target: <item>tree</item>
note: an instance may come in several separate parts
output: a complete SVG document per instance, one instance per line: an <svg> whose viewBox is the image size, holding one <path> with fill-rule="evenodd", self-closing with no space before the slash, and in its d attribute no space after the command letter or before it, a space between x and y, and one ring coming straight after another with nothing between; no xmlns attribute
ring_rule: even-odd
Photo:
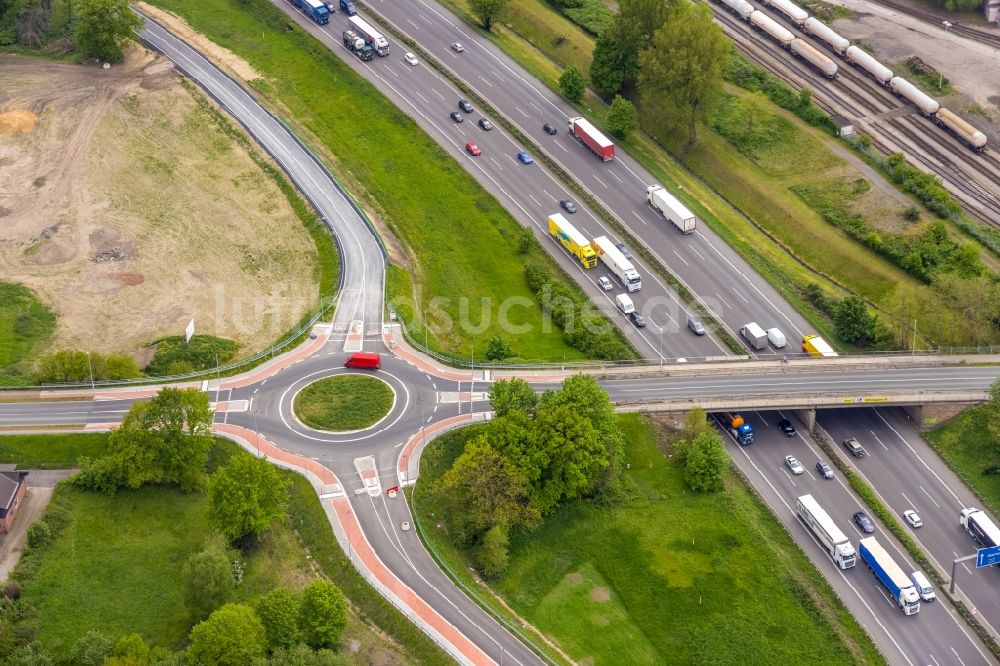
<svg viewBox="0 0 1000 666"><path fill-rule="evenodd" d="M97 58L104 61L115 62L122 60L124 44L132 37L133 32L142 27L142 20L131 11L126 0L80 0L76 5L77 10L76 45L85 56Z"/></svg>
<svg viewBox="0 0 1000 666"><path fill-rule="evenodd" d="M612 102L610 110L607 117L607 125L610 131L615 135L621 138L627 137L638 125L637 114L635 106L627 99L617 94Z"/></svg>
<svg viewBox="0 0 1000 666"><path fill-rule="evenodd" d="M17 17L16 30L17 42L29 48L40 48L44 41L49 25L50 12L41 6L35 5L30 5L21 9Z"/></svg>
<svg viewBox="0 0 1000 666"><path fill-rule="evenodd" d="M486 359L491 360L503 361L501 360L514 356L514 351L509 342L501 336L495 336L489 340L486 353Z"/></svg>
<svg viewBox="0 0 1000 666"><path fill-rule="evenodd" d="M599 474L608 467L608 453L592 421L585 418L576 410L565 404L542 406L534 423L533 441L535 446L546 450L548 454L548 466L543 470L537 494L539 509L543 515L552 512L562 500L579 498L595 489Z"/></svg>
<svg viewBox="0 0 1000 666"><path fill-rule="evenodd" d="M273 650L279 648L289 648L296 644L299 638L298 627L298 622L300 610L300 602L298 596L288 588L282 587L277 587L257 599L254 607L265 628L268 646Z"/></svg>
<svg viewBox="0 0 1000 666"><path fill-rule="evenodd" d="M582 72L573 66L569 66L564 71L559 80L559 88L563 95L572 102L576 103L581 100L586 89L586 81Z"/></svg>
<svg viewBox="0 0 1000 666"><path fill-rule="evenodd" d="M529 415L533 414L538 402L538 396L526 380L516 378L509 380L500 380L492 384L489 392L489 396L495 417L504 417L513 410L518 410Z"/></svg>
<svg viewBox="0 0 1000 666"><path fill-rule="evenodd" d="M685 480L691 489L697 492L707 492L721 489L722 479L729 462L721 437L716 432L708 431L700 434L691 442L685 467Z"/></svg>
<svg viewBox="0 0 1000 666"><path fill-rule="evenodd" d="M680 136L686 134L685 153L693 146L696 140L696 122L706 108L706 104L721 88L721 69L729 57L730 43L717 25L713 23L711 10L705 5L678 4L669 18L655 33L650 47L640 55L641 71L639 78L639 89L644 108L655 124L663 126L667 133Z"/></svg>
<svg viewBox="0 0 1000 666"><path fill-rule="evenodd" d="M681 436L675 445L675 449L679 457L679 461L682 465L686 464L691 445L697 437L704 433L713 433L714 429L708 420L704 409L700 407L694 407L686 413L683 425L681 431Z"/></svg>
<svg viewBox="0 0 1000 666"><path fill-rule="evenodd" d="M469 0L469 7L480 20L482 26L485 30L490 31L493 23L502 13L506 5L506 0Z"/></svg>
<svg viewBox="0 0 1000 666"><path fill-rule="evenodd" d="M347 606L342 592L335 585L324 579L316 579L304 588L301 602L299 626L306 644L313 648L336 647L339 642L341 634L347 623Z"/></svg>
<svg viewBox="0 0 1000 666"><path fill-rule="evenodd" d="M468 543L478 540L483 534L498 525L505 525L504 529L513 528L530 529L538 525L539 513L530 501L530 491L527 477L506 458L491 447L486 437L478 437L470 442L466 448L440 480L441 495L446 498L450 524L458 536Z"/></svg>
<svg viewBox="0 0 1000 666"><path fill-rule="evenodd" d="M234 542L246 538L259 538L271 525L285 515L288 499L288 483L267 460L243 453L235 455L211 477L209 484L209 514L211 522L229 541Z"/></svg>
<svg viewBox="0 0 1000 666"><path fill-rule="evenodd" d="M583 419L589 421L594 427L607 450L608 460L612 470L617 469L624 461L624 438L619 425L617 415L607 393L601 388L594 377L587 375L575 375L564 380L562 388L558 391L548 391L542 395L541 402L543 406L567 405Z"/></svg>
<svg viewBox="0 0 1000 666"><path fill-rule="evenodd" d="M477 560L482 568L484 575L490 578L498 578L507 568L509 561L508 547L509 543L508 529L506 525L498 524L488 530L477 553Z"/></svg>
<svg viewBox="0 0 1000 666"><path fill-rule="evenodd" d="M27 645L22 645L15 650L10 656L6 662L6 666L53 666L54 661L41 650L37 643L31 643Z"/></svg>
<svg viewBox="0 0 1000 666"><path fill-rule="evenodd" d="M300 643L288 649L281 648L275 651L266 663L267 666L343 666L347 663L346 659L327 649L313 650L307 646ZM252 666L264 666L264 664L255 664Z"/></svg>
<svg viewBox="0 0 1000 666"><path fill-rule="evenodd" d="M97 629L91 629L75 643L71 654L70 661L74 666L102 666L105 660L112 655L113 642Z"/></svg>
<svg viewBox="0 0 1000 666"><path fill-rule="evenodd" d="M639 54L643 46L642 27L637 19L619 15L613 19L611 24L597 39L593 53L590 69L590 80L595 90L604 97L609 97L634 84L639 73Z"/></svg>
<svg viewBox="0 0 1000 666"><path fill-rule="evenodd" d="M116 642L113 651L114 657L119 658L122 664L148 664L150 657L150 648L143 637L137 633L132 633L121 636Z"/></svg>
<svg viewBox="0 0 1000 666"><path fill-rule="evenodd" d="M638 27L638 31L641 36L641 48L648 47L657 30L665 23L669 15L671 4L660 0L623 0L620 4L620 13L624 18L634 20Z"/></svg>
<svg viewBox="0 0 1000 666"><path fill-rule="evenodd" d="M228 604L214 612L205 620L196 625L191 632L187 655L190 662L202 666L245 666L266 653L266 641L264 625L251 607L239 604Z"/></svg>
<svg viewBox="0 0 1000 666"><path fill-rule="evenodd" d="M34 549L44 548L52 542L52 531L49 525L43 520L37 520L29 525L27 532L27 542L29 546Z"/></svg>
<svg viewBox="0 0 1000 666"><path fill-rule="evenodd" d="M67 350L63 350L40 357L38 364L38 380L45 382L77 382L90 381L90 372L87 354L81 351Z"/></svg>
<svg viewBox="0 0 1000 666"><path fill-rule="evenodd" d="M875 340L875 319L869 312L866 304L861 298L852 295L844 298L835 308L833 319L838 336L861 347L865 347Z"/></svg>
<svg viewBox="0 0 1000 666"><path fill-rule="evenodd" d="M203 619L229 599L235 588L235 582L232 571L231 557L221 540L216 540L201 551L189 557L183 568L183 574L185 601L189 610L196 619Z"/></svg>

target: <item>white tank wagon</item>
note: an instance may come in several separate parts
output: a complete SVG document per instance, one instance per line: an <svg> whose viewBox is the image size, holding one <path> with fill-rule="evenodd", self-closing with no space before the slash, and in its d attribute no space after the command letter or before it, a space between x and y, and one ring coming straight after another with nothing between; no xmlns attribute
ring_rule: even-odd
<svg viewBox="0 0 1000 666"><path fill-rule="evenodd" d="M892 77L890 84L890 88L894 93L903 97L914 104L924 115L931 116L938 112L940 105L937 101L921 91L914 85L901 77Z"/></svg>
<svg viewBox="0 0 1000 666"><path fill-rule="evenodd" d="M841 36L831 28L814 17L808 17L803 25L804 31L816 37L825 43L839 55L843 57L850 45L849 40Z"/></svg>
<svg viewBox="0 0 1000 666"><path fill-rule="evenodd" d="M801 27L808 17L808 13L790 0L764 0L765 4L772 7L784 15L796 25Z"/></svg>
<svg viewBox="0 0 1000 666"><path fill-rule="evenodd" d="M845 58L850 62L860 67L866 71L878 81L884 85L888 85L893 77L893 72L887 67L878 61L872 56L858 47L853 45L845 50Z"/></svg>
<svg viewBox="0 0 1000 666"><path fill-rule="evenodd" d="M935 117L935 121L940 125L947 128L957 135L971 147L978 152L982 152L985 148L987 141L986 135L975 127L948 109L941 106Z"/></svg>
<svg viewBox="0 0 1000 666"><path fill-rule="evenodd" d="M767 33L787 49L794 39L794 35L788 30L760 11L754 11L750 17L751 24Z"/></svg>
<svg viewBox="0 0 1000 666"><path fill-rule="evenodd" d="M791 44L790 49L792 53L800 57L811 64L828 78L835 78L839 66L828 57L804 40L796 38Z"/></svg>
<svg viewBox="0 0 1000 666"><path fill-rule="evenodd" d="M755 11L755 7L745 0L721 0L722 4L726 5L730 9L737 14L744 20L749 20L750 15Z"/></svg>

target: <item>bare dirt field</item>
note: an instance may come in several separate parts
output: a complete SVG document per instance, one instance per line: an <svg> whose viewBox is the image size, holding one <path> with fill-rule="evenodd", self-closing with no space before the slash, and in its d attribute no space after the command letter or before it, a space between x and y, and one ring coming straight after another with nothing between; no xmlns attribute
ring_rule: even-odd
<svg viewBox="0 0 1000 666"><path fill-rule="evenodd" d="M109 70L14 56L0 56L0 279L26 284L59 315L53 348L74 348L97 351L132 351L166 335L179 335L192 317L197 331L233 339L241 343L241 356L263 348L314 307L318 291L318 261L311 238L274 182L211 119L163 58L134 46L123 64Z"/></svg>

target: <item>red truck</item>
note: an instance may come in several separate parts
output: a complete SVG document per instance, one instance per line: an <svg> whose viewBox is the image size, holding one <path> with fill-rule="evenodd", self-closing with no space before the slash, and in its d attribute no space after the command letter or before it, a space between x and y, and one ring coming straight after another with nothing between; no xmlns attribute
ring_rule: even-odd
<svg viewBox="0 0 1000 666"><path fill-rule="evenodd" d="M358 352L350 355L345 361L344 365L349 368L372 369L379 369L381 366L381 359L379 354L375 353L370 353Z"/></svg>
<svg viewBox="0 0 1000 666"><path fill-rule="evenodd" d="M614 160L614 144L582 116L568 119L568 132L587 147L605 162Z"/></svg>

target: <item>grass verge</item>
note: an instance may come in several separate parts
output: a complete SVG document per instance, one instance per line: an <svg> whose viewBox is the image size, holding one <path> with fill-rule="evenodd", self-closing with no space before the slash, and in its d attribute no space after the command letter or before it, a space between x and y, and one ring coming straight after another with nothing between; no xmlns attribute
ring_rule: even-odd
<svg viewBox="0 0 1000 666"><path fill-rule="evenodd" d="M370 376L349 374L320 379L308 385L295 396L293 406L296 415L302 423L311 428L328 431L338 431L357 430L371 426L387 415L394 402L394 392L384 381Z"/></svg>
<svg viewBox="0 0 1000 666"><path fill-rule="evenodd" d="M555 265L540 247L518 255L517 244L521 228L511 216L413 122L322 44L291 23L277 8L263 0L254 0L242 5L221 1L159 0L154 4L182 16L193 28L248 61L263 77L251 83L285 117L299 119L296 127L347 184L404 243L413 263L412 310L423 312L436 300L429 317L432 348L460 357L484 356L489 338L503 333L497 314L502 303L510 297L532 297L522 277L525 264ZM559 331L543 332L542 314L538 306L515 309L511 324L525 324L535 333L521 338L517 355L530 360L580 359L582 354L565 343ZM473 327L452 326L468 317L469 303L476 313Z"/></svg>
<svg viewBox="0 0 1000 666"><path fill-rule="evenodd" d="M987 422L991 417L989 405L968 408L955 417L925 434L925 438L983 503L985 508L995 513L1000 505L1000 476L996 467L997 455L997 442L991 435Z"/></svg>
<svg viewBox="0 0 1000 666"><path fill-rule="evenodd" d="M413 505L422 535L449 570L482 595L497 598L496 607L507 606L553 640L572 660L598 664L618 664L626 653L630 663L661 663L667 654L672 663L743 663L751 653L756 663L882 662L877 650L806 557L737 475L729 473L723 493L694 495L685 488L682 470L657 448L666 438L640 415L621 416L626 435L628 472L638 487L638 499L629 507L599 508L583 502L551 516L537 532L512 539L510 566L506 576L487 587L469 576L470 555L452 545L437 518L442 512L432 491L435 482L462 450L471 431L458 431L437 439L423 453L420 479L413 493Z"/></svg>
<svg viewBox="0 0 1000 666"><path fill-rule="evenodd" d="M9 435L0 435L0 463L5 464L16 463L19 469L68 469L75 468L80 457L85 456L91 459L99 458L104 454L107 447L108 433L85 433L55 434Z"/></svg>
<svg viewBox="0 0 1000 666"><path fill-rule="evenodd" d="M19 284L0 281L0 386L18 386L30 384L31 375L31 363L45 344L51 337L56 325L56 317L45 305L41 303L30 289Z"/></svg>

